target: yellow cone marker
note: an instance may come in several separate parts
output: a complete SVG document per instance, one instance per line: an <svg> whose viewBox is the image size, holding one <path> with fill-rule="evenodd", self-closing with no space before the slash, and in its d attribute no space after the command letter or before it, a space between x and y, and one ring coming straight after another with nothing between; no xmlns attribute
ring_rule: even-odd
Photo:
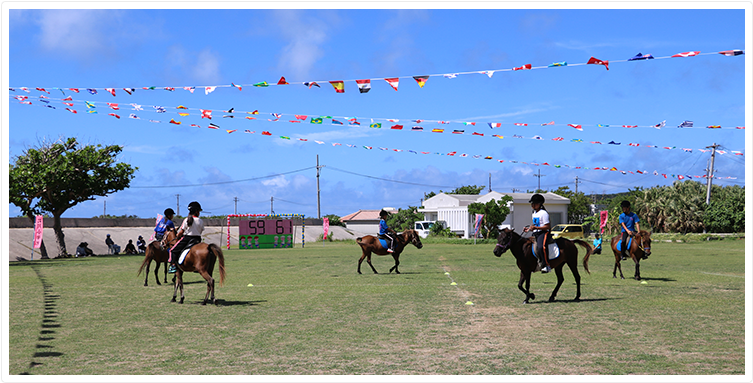
<svg viewBox="0 0 753 383"><path fill-rule="evenodd" d="M474 305L473 302L469 301L468 301L464 304L467 305Z"/></svg>
<svg viewBox="0 0 753 383"><path fill-rule="evenodd" d="M454 286L458 284L456 282L452 282L450 285Z"/></svg>
<svg viewBox="0 0 753 383"><path fill-rule="evenodd" d="M647 284L647 282L646 281L642 281L641 284Z"/></svg>
<svg viewBox="0 0 753 383"><path fill-rule="evenodd" d="M247 287L253 287L253 284L248 284Z"/></svg>
<svg viewBox="0 0 753 383"><path fill-rule="evenodd" d="M446 275L450 275L450 273L448 272L443 273Z"/></svg>

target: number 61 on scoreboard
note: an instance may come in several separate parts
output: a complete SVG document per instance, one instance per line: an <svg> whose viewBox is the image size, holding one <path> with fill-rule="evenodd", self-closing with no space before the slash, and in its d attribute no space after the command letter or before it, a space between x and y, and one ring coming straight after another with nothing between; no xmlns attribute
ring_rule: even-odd
<svg viewBox="0 0 753 383"><path fill-rule="evenodd" d="M289 248L293 247L293 220L273 219L260 220L239 220L239 249L259 249L282 248Z"/></svg>

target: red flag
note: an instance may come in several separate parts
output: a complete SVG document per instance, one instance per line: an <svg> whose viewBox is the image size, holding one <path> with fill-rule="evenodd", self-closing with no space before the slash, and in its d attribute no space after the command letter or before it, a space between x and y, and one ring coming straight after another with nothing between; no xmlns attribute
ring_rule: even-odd
<svg viewBox="0 0 753 383"><path fill-rule="evenodd" d="M118 110L120 109L117 103L106 103L110 108L114 110Z"/></svg>
<svg viewBox="0 0 753 383"><path fill-rule="evenodd" d="M116 117L118 119L120 119L120 116L114 113L109 113L108 115Z"/></svg>
<svg viewBox="0 0 753 383"><path fill-rule="evenodd" d="M115 91L115 89L113 88L105 88L105 90L109 92L114 96L116 96Z"/></svg>
<svg viewBox="0 0 753 383"><path fill-rule="evenodd" d="M391 87L392 86L396 91L398 90L399 78L385 78L385 79Z"/></svg>
<svg viewBox="0 0 753 383"><path fill-rule="evenodd" d="M569 124L567 125L581 131L583 130L581 125L571 124Z"/></svg>
<svg viewBox="0 0 753 383"><path fill-rule="evenodd" d="M607 61L603 61L595 58L596 57L591 57L587 63L588 64L594 64L603 65L605 66L607 70L609 70L608 66L609 62L607 59Z"/></svg>
<svg viewBox="0 0 753 383"><path fill-rule="evenodd" d="M175 124L178 125L182 124L182 122L178 122L173 119L171 119L169 123Z"/></svg>
<svg viewBox="0 0 753 383"><path fill-rule="evenodd" d="M260 134L264 135L269 136L273 135L271 133L267 131L264 131Z"/></svg>
<svg viewBox="0 0 753 383"><path fill-rule="evenodd" d="M284 76L282 77L281 77L277 84L278 85L288 85L289 83L285 80Z"/></svg>
<svg viewBox="0 0 753 383"><path fill-rule="evenodd" d="M206 110L200 109L200 110L202 114L202 119L205 118L207 118L211 120L212 116L211 115L212 111L210 110Z"/></svg>
<svg viewBox="0 0 753 383"><path fill-rule="evenodd" d="M515 71L520 70L528 70L532 68L532 65L530 64L526 64L520 67L516 67L512 69Z"/></svg>
<svg viewBox="0 0 753 383"><path fill-rule="evenodd" d="M688 57L695 56L701 53L699 52L701 51L692 51L688 52L685 52L676 54L670 57Z"/></svg>
<svg viewBox="0 0 753 383"><path fill-rule="evenodd" d="M403 125L394 125L390 128L392 129L401 130L403 129Z"/></svg>

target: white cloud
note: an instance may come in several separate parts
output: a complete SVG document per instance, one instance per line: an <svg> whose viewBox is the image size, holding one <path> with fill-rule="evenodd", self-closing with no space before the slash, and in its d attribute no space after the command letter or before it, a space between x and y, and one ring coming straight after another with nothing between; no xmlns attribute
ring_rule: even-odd
<svg viewBox="0 0 753 383"><path fill-rule="evenodd" d="M204 83L211 85L220 82L221 77L220 72L220 62L219 55L210 48L205 48L197 53L188 50L181 45L177 44L169 47L165 55L165 68L169 76L176 76L184 80L189 76L191 80Z"/></svg>
<svg viewBox="0 0 753 383"><path fill-rule="evenodd" d="M97 54L111 54L115 52L115 44L109 44L114 29L112 24L118 24L119 13L106 10L41 10L37 22L40 28L40 44L42 49L62 54L87 57Z"/></svg>
<svg viewBox="0 0 753 383"><path fill-rule="evenodd" d="M267 180L262 181L262 184L269 187L283 188L287 187L290 183L291 182L284 177L286 176L277 176L277 177Z"/></svg>
<svg viewBox="0 0 753 383"><path fill-rule="evenodd" d="M308 76L311 69L324 55L323 45L329 38L331 14L323 19L318 17L310 17L309 13L297 10L280 10L274 12L275 20L279 28L280 36L289 42L281 50L278 66L286 71L293 78L304 78Z"/></svg>

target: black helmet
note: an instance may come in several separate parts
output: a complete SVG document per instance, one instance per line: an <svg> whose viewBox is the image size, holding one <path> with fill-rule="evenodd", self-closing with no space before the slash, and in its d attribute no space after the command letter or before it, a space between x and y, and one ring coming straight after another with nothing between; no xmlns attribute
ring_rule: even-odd
<svg viewBox="0 0 753 383"><path fill-rule="evenodd" d="M630 202L626 200L623 200L620 205L621 207L625 207L630 208L631 206Z"/></svg>
<svg viewBox="0 0 753 383"><path fill-rule="evenodd" d="M389 216L389 214L386 210L382 209L379 213L379 216L382 217Z"/></svg>
<svg viewBox="0 0 753 383"><path fill-rule="evenodd" d="M166 210L165 208L164 215L166 216L175 215L174 209L168 208Z"/></svg>
<svg viewBox="0 0 753 383"><path fill-rule="evenodd" d="M188 207L189 211L202 211L201 205L196 201L192 201L194 202L189 203Z"/></svg>
<svg viewBox="0 0 753 383"><path fill-rule="evenodd" d="M543 204L545 201L545 199L543 195L536 193L530 198L529 203L539 203Z"/></svg>

